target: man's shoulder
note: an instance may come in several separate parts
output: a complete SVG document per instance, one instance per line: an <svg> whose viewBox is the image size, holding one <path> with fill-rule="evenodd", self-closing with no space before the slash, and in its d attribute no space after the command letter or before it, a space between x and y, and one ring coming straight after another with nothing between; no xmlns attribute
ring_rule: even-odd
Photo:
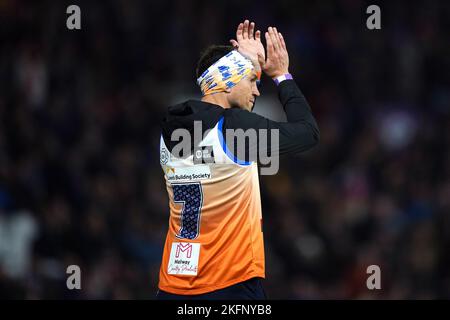
<svg viewBox="0 0 450 320"><path fill-rule="evenodd" d="M207 102L206 102L199 100L194 99L190 99L179 104L182 105L187 106L191 108L195 111L205 111L203 110L216 111L214 112L221 111L221 113L224 109L221 106Z"/></svg>
<svg viewBox="0 0 450 320"><path fill-rule="evenodd" d="M231 109L226 109L223 115L224 117L224 127L232 129L236 129L240 128L245 129L254 128L258 128L261 126L261 122L267 119L257 114L243 109L237 108L229 108Z"/></svg>

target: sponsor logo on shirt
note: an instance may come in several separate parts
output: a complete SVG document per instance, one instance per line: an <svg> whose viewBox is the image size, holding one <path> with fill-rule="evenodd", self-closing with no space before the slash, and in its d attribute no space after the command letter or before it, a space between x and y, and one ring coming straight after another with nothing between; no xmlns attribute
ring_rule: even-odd
<svg viewBox="0 0 450 320"><path fill-rule="evenodd" d="M168 274L181 275L197 275L198 271L198 264L200 249L200 243L174 242L172 244L168 266Z"/></svg>

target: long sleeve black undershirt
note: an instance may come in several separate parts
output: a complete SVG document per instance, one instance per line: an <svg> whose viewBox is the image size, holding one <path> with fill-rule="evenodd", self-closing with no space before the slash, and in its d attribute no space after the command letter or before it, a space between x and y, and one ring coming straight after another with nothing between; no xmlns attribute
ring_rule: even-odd
<svg viewBox="0 0 450 320"><path fill-rule="evenodd" d="M230 142L226 140L226 129L242 129L245 131L249 129L267 129L269 133L271 129L279 129L279 149L271 151L282 155L302 152L310 149L319 143L320 135L319 129L310 107L294 80L285 80L278 85L278 97L286 113L287 118L287 122L279 122L271 120L254 113L242 109L234 108L225 110L224 115L223 133L228 147L236 152L236 148L232 149ZM253 145L246 149L246 153L245 160L249 160L250 150L257 145ZM270 140L270 133L268 141L267 147L270 151L273 143Z"/></svg>

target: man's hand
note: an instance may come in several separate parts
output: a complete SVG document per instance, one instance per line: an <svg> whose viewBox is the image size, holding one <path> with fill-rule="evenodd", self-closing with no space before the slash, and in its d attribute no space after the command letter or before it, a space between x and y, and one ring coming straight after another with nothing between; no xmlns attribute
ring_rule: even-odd
<svg viewBox="0 0 450 320"><path fill-rule="evenodd" d="M250 23L249 20L245 20L244 22L239 24L236 33L236 37L237 41L233 39L229 41L238 51L240 53L246 57L251 60L258 72L260 69L258 56L262 56L265 60L265 51L260 39L261 33L258 29L255 34L255 27L255 23L253 22Z"/></svg>
<svg viewBox="0 0 450 320"><path fill-rule="evenodd" d="M269 27L267 32L265 34L267 49L267 60L264 59L264 56L258 54L258 60L261 67L265 74L270 77L273 78L289 73L288 69L289 65L289 58L284 39L282 35L278 32L276 28Z"/></svg>

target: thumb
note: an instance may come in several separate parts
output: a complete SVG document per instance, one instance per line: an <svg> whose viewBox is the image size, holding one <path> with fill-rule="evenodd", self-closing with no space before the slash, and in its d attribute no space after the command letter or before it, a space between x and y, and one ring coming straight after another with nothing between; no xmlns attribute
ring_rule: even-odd
<svg viewBox="0 0 450 320"><path fill-rule="evenodd" d="M261 55L263 54L257 53L258 59L259 65L260 63L261 68L264 68L265 64L265 60L263 56Z"/></svg>
<svg viewBox="0 0 450 320"><path fill-rule="evenodd" d="M235 48L239 48L239 45L237 41L233 39L230 40L231 45Z"/></svg>

